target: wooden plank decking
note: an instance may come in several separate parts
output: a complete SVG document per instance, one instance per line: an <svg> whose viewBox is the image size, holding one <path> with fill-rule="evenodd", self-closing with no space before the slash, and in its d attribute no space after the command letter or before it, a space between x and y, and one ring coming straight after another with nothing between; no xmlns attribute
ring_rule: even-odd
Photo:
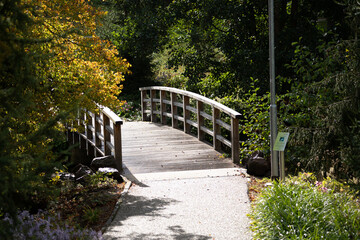
<svg viewBox="0 0 360 240"><path fill-rule="evenodd" d="M122 154L124 167L134 174L142 173L161 172L196 170L222 168L229 168L235 166L231 159L222 157L222 154L214 150L212 146L200 141L196 138L172 127L164 125L147 122L125 122L122 126L122 144L123 152Z"/></svg>

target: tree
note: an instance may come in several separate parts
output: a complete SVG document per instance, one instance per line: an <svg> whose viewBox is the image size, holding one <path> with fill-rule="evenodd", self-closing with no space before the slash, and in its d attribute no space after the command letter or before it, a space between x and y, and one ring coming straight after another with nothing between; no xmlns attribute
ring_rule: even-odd
<svg viewBox="0 0 360 240"><path fill-rule="evenodd" d="M295 48L295 55L290 67L294 72L293 85L292 90L286 95L287 103L282 105L280 111L287 123L289 130L293 132L293 139L290 145L291 163L299 163L300 169L316 172L322 176L330 175L342 179L358 178L360 174L359 161L357 157L360 153L359 136L360 103L359 92L360 87L359 74L359 44L355 34L359 29L352 28L352 34L343 36L333 35L333 41L319 41L315 50L301 41L294 44ZM349 10L345 11L349 15L349 19L352 24L359 20L356 11L348 11L358 9L360 3L348 1L343 5Z"/></svg>
<svg viewBox="0 0 360 240"><path fill-rule="evenodd" d="M1 85L0 96L0 183L1 187L0 204L0 218L6 213L14 215L19 208L43 207L43 200L49 200L56 189L51 187L49 180L55 170L53 166L62 167L59 160L63 160L64 129L62 123L76 116L78 107L94 108L96 103L115 108L120 107L121 103L117 97L121 90L121 83L129 65L126 60L122 59L109 41L101 40L95 33L97 21L104 13L93 7L86 1L77 1L57 0L53 1L9 0L0 0L0 80ZM0 235L6 234L6 226L0 225Z"/></svg>
<svg viewBox="0 0 360 240"><path fill-rule="evenodd" d="M103 32L107 33L107 38L113 40L120 54L131 62L132 66L131 69L132 74L128 76L124 86L126 94L130 94L134 93L138 97L138 88L142 86L150 85L154 82L151 70L151 56L161 46L163 37L166 35L168 24L166 17L166 8L170 1L142 0L113 0L106 8L110 13L108 18L104 20L107 27Z"/></svg>

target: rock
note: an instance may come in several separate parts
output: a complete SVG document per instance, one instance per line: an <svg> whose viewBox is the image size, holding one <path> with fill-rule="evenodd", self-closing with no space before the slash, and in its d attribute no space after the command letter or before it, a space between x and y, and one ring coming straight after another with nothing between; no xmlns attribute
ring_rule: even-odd
<svg viewBox="0 0 360 240"><path fill-rule="evenodd" d="M80 164L79 164L76 169L77 169L75 173L75 180L81 182L83 182L85 179L85 177L90 175L94 174L94 173L91 168L90 168L87 166Z"/></svg>
<svg viewBox="0 0 360 240"><path fill-rule="evenodd" d="M105 167L103 168L99 168L98 171L99 172L107 174L107 176L108 176L115 180L119 183L125 182L124 181L118 170L115 168Z"/></svg>
<svg viewBox="0 0 360 240"><path fill-rule="evenodd" d="M60 179L66 181L75 181L75 175L71 173L65 172L59 172Z"/></svg>
<svg viewBox="0 0 360 240"><path fill-rule="evenodd" d="M247 163L247 173L251 175L262 177L263 176L267 176L271 170L270 163L267 159L264 158L264 154L260 151L257 151L253 153Z"/></svg>
<svg viewBox="0 0 360 240"><path fill-rule="evenodd" d="M117 168L114 156L108 155L110 156L98 157L94 158L91 163L90 167L96 171L100 168Z"/></svg>

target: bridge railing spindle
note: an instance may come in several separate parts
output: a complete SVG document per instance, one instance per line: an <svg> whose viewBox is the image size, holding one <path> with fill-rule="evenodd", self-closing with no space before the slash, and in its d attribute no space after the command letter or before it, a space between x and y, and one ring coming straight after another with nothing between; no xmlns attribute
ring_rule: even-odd
<svg viewBox="0 0 360 240"><path fill-rule="evenodd" d="M201 114L201 113L204 109L204 105L203 102L198 100L197 103L197 125L198 139L201 141L203 141L205 137L205 135L201 128L202 127L204 126L204 118Z"/></svg>
<svg viewBox="0 0 360 240"><path fill-rule="evenodd" d="M166 97L166 91L160 90L160 120L162 124L166 124L166 116L164 114L166 111L166 103L165 105L164 101Z"/></svg>
<svg viewBox="0 0 360 240"><path fill-rule="evenodd" d="M219 109L218 109L213 106L212 108L213 116L212 114L213 120L212 118L213 130L213 148L216 150L220 150L221 148L221 143L218 138L218 137L221 133L221 129L219 125L217 123L217 118L218 120L220 116L220 112Z"/></svg>
<svg viewBox="0 0 360 240"><path fill-rule="evenodd" d="M156 122L156 117L154 112L156 111L156 102L154 100L156 96L156 90L150 90L150 116L151 122Z"/></svg>
<svg viewBox="0 0 360 240"><path fill-rule="evenodd" d="M95 144L95 156L98 157L102 155L101 152L97 151L98 147L100 149L102 148L103 136L101 129L102 120L100 119L100 115L96 113L94 114L93 123L94 128Z"/></svg>
<svg viewBox="0 0 360 240"><path fill-rule="evenodd" d="M184 95L183 96L183 115L184 121L183 126L184 124L184 132L188 134L190 133L190 125L187 121L190 117L190 111L186 108L189 104L190 100L189 102L189 97Z"/></svg>
<svg viewBox="0 0 360 240"><path fill-rule="evenodd" d="M147 102L145 101L146 97L146 90L142 90L144 91L141 91L141 110L142 118L143 120L147 119L146 114Z"/></svg>
<svg viewBox="0 0 360 240"><path fill-rule="evenodd" d="M107 125L108 126L110 125L110 121L108 116L105 115L107 114L102 113L103 117L103 126L102 124L104 135L104 151L105 155L109 155L111 154L111 150L108 145L107 142L111 142L110 133L107 129Z"/></svg>
<svg viewBox="0 0 360 240"><path fill-rule="evenodd" d="M172 127L174 128L178 128L178 119L177 121L176 117L178 110L176 105L175 104L175 103L177 99L177 94L175 93L171 93L171 107L172 123Z"/></svg>

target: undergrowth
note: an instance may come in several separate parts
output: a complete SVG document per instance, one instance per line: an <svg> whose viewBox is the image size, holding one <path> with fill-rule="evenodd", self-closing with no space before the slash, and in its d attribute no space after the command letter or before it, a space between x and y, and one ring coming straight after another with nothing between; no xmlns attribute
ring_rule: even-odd
<svg viewBox="0 0 360 240"><path fill-rule="evenodd" d="M253 206L253 210L250 216L252 220L252 228L255 239L351 239L360 239L360 213L359 200L355 197L355 193L347 186L335 180L328 178L323 181L317 181L313 174L303 173L296 177L291 177L282 182L274 182L269 186L262 189L260 194L254 202Z"/></svg>
<svg viewBox="0 0 360 240"><path fill-rule="evenodd" d="M101 231L110 217L125 185L110 178L105 174L99 172L87 177L85 182L82 184L54 177L52 181L61 191L60 196L50 203L47 209L41 210L36 214L32 214L28 211L20 211L15 218L7 215L0 217L0 224L3 224L8 230L6 236L0 236L1 239L32 239L36 240L45 239L72 239L76 240L89 239L103 239Z"/></svg>

